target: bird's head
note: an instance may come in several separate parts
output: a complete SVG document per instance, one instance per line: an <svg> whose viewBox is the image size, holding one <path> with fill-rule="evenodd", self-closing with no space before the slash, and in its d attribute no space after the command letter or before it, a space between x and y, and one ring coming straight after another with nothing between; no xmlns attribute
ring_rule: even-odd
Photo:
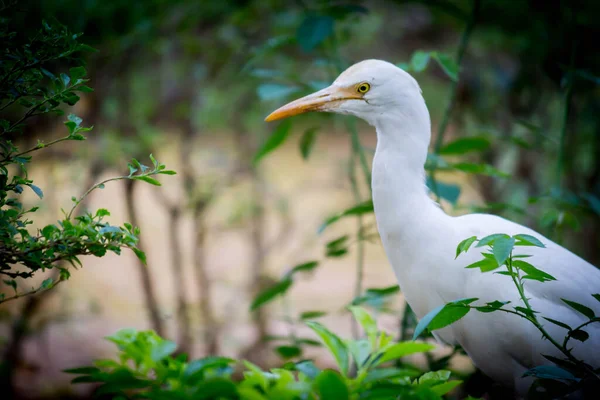
<svg viewBox="0 0 600 400"><path fill-rule="evenodd" d="M415 79L405 71L388 62L379 60L365 60L350 67L346 70L328 87L317 92L291 102L276 110L266 117L265 121L272 121L312 111L329 112L354 115L366 121L372 125L376 125L378 120L393 110L411 110L408 106L416 101L422 102L421 91Z"/></svg>

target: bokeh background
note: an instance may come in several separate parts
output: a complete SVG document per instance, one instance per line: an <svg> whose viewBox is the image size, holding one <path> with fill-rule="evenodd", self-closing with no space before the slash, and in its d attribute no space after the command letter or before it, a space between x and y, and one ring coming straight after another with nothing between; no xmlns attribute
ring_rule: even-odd
<svg viewBox="0 0 600 400"><path fill-rule="evenodd" d="M269 112L289 100L324 87L351 63L370 58L384 59L411 71L419 81L432 117L434 142L438 139L441 121L448 122L438 148L432 147L442 205L451 214L486 210L530 226L597 265L600 261L600 98L599 3L592 1L423 0L419 1L222 1L22 0L9 18L23 30L38 29L42 19L54 19L83 35L81 41L99 50L85 57L94 93L85 94L73 111L94 128L86 141L54 147L35 157L29 175L45 192L43 201L27 193L24 201L42 208L38 224L55 222L71 201L100 179L121 174L131 156L146 162L150 152L179 175L163 178L160 189L135 181L117 182L93 193L84 207L110 209L112 223L131 222L142 229L140 247L147 253L148 265L144 267L133 254L83 258L83 265L67 283L41 295L1 305L3 346L18 346L21 358L15 384L21 396L33 398L87 394L88 386L69 387L70 376L60 371L114 354L113 346L102 339L122 327L153 328L194 356L217 354L243 357L267 366L280 364L286 350L274 351L290 334L311 337L300 321L302 312L324 311L323 320L331 329L347 337L355 333L345 306L371 289L393 287L396 282L377 237L372 215L345 218L321 232L320 227L327 218L370 198L361 160L369 164L377 141L372 128L361 122L330 115L305 115L283 126L262 121ZM400 336L410 324L400 292L371 300L383 328ZM300 274L286 293L254 312L249 308L256 295L278 281L293 266L314 260L320 263L312 272ZM65 131L61 119L52 117L36 119L18 139L23 145L60 136ZM424 66L423 51L461 60L458 83L432 55ZM273 134L284 142L256 163L255 156ZM304 346L302 355L330 363L317 346ZM477 148L443 148L444 144L471 137ZM349 234L341 252L327 251L327 242ZM459 354L453 365L467 374L472 369ZM28 328L17 338L11 336L15 324L24 322Z"/></svg>

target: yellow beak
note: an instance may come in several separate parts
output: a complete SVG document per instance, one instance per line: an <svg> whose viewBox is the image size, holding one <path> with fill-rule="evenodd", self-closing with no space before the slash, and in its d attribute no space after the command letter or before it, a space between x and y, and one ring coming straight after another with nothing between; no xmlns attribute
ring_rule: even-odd
<svg viewBox="0 0 600 400"><path fill-rule="evenodd" d="M314 93L293 101L281 107L274 111L265 118L265 122L269 122L312 111L333 111L343 100L358 99L362 99L362 95L356 92L353 87L347 88L335 86L331 86Z"/></svg>

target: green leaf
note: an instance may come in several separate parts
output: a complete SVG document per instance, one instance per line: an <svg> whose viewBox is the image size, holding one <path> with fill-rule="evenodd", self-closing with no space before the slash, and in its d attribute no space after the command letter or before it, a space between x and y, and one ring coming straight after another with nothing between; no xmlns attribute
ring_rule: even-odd
<svg viewBox="0 0 600 400"><path fill-rule="evenodd" d="M291 120L286 120L279 125L274 131L273 133L254 156L253 163L256 164L265 156L271 152L284 143L288 136L291 128Z"/></svg>
<svg viewBox="0 0 600 400"><path fill-rule="evenodd" d="M315 379L318 374L320 373L320 369L317 367L315 365L311 360L302 360L304 361L297 362L294 366L295 369L300 372L307 376L307 377L311 379Z"/></svg>
<svg viewBox="0 0 600 400"><path fill-rule="evenodd" d="M257 94L259 98L263 101L267 101L280 100L286 98L290 95L299 91L299 87L273 83L266 83L260 85L257 89Z"/></svg>
<svg viewBox="0 0 600 400"><path fill-rule="evenodd" d="M457 63L455 62L453 58L446 54L434 52L432 56L438 63L442 69L450 79L456 82L458 79L459 68Z"/></svg>
<svg viewBox="0 0 600 400"><path fill-rule="evenodd" d="M283 294L289 289L292 284L292 279L287 278L264 290L256 296L251 305L250 308L251 311L255 310L267 303L271 301L278 296Z"/></svg>
<svg viewBox="0 0 600 400"><path fill-rule="evenodd" d="M586 331L579 329L569 332L569 334L572 338L577 340L581 342L584 342L589 339L589 335Z"/></svg>
<svg viewBox="0 0 600 400"><path fill-rule="evenodd" d="M464 267L469 269L474 268L479 268L481 272L489 272L494 270L500 267L494 259L486 258L485 258L481 260Z"/></svg>
<svg viewBox="0 0 600 400"><path fill-rule="evenodd" d="M455 259L463 252L467 252L473 243L477 240L477 236L473 236L464 240L457 246Z"/></svg>
<svg viewBox="0 0 600 400"><path fill-rule="evenodd" d="M138 180L146 182L156 186L161 186L161 183L157 180L148 176L132 176L131 179L136 180Z"/></svg>
<svg viewBox="0 0 600 400"><path fill-rule="evenodd" d="M586 306L579 303L561 298L562 301L575 310L590 319L591 319L595 318L595 314L593 310L590 308Z"/></svg>
<svg viewBox="0 0 600 400"><path fill-rule="evenodd" d="M82 86L78 86L75 90L83 93L89 93L94 92L94 89L90 87L85 85L80 85Z"/></svg>
<svg viewBox="0 0 600 400"><path fill-rule="evenodd" d="M475 163L461 162L461 163L452 164L452 168L464 172L479 175L481 175L502 178L506 178L510 176L510 174L499 170L488 164L479 163Z"/></svg>
<svg viewBox="0 0 600 400"><path fill-rule="evenodd" d="M308 159L311 152L316 139L316 135L319 128L313 127L305 130L300 140L300 151L304 160Z"/></svg>
<svg viewBox="0 0 600 400"><path fill-rule="evenodd" d="M420 353L424 353L435 349L435 346L427 343L413 342L407 341L398 343L397 343L386 349L385 350L382 357L378 359L375 365L378 365L388 361L397 359L413 354Z"/></svg>
<svg viewBox="0 0 600 400"><path fill-rule="evenodd" d="M70 77L67 75L61 72L60 77L65 87L68 86L68 85L70 81Z"/></svg>
<svg viewBox="0 0 600 400"><path fill-rule="evenodd" d="M189 397L196 400L223 399L238 399L238 394L237 389L234 383L230 379L222 378L213 378L213 379L201 382L195 386L196 391L195 394Z"/></svg>
<svg viewBox="0 0 600 400"><path fill-rule="evenodd" d="M327 312L321 311L305 311L300 314L300 319L304 320L308 319L312 319L321 317L327 315Z"/></svg>
<svg viewBox="0 0 600 400"><path fill-rule="evenodd" d="M41 291L42 290L50 289L54 284L54 282L52 278L48 278L43 281L40 287Z"/></svg>
<svg viewBox="0 0 600 400"><path fill-rule="evenodd" d="M493 245L495 241L496 240L500 238L510 238L510 236L506 234L492 234L480 239L476 247L482 247L488 245Z"/></svg>
<svg viewBox="0 0 600 400"><path fill-rule="evenodd" d="M462 381L458 380L454 380L446 382L434 386L429 389L439 396L442 396L450 392L462 383Z"/></svg>
<svg viewBox="0 0 600 400"><path fill-rule="evenodd" d="M319 394L321 399L332 400L349 400L349 391L347 386L343 377L333 370L324 370L315 378L315 385Z"/></svg>
<svg viewBox="0 0 600 400"><path fill-rule="evenodd" d="M459 155L474 151L483 151L488 149L491 143L486 137L479 136L481 137L470 137L460 138L453 141L447 144L440 149L439 153L443 155Z"/></svg>
<svg viewBox="0 0 600 400"><path fill-rule="evenodd" d="M536 280L542 282L557 280L553 276L545 272L538 269L529 263L522 260L513 260L512 263L513 266L518 268L527 274L522 278Z"/></svg>
<svg viewBox="0 0 600 400"><path fill-rule="evenodd" d="M147 264L146 256L144 252L137 248L133 247L132 250L140 261L145 265Z"/></svg>
<svg viewBox="0 0 600 400"><path fill-rule="evenodd" d="M447 184L440 181L436 180L435 185L429 176L427 177L426 184L431 192L436 193L436 188L439 196L454 205L456 204L461 192L460 186L453 184Z"/></svg>
<svg viewBox="0 0 600 400"><path fill-rule="evenodd" d="M478 311L486 313L492 312L496 311L500 309L505 305L510 303L510 301L502 301L494 300L496 301L486 303L486 305L484 306L475 307Z"/></svg>
<svg viewBox="0 0 600 400"><path fill-rule="evenodd" d="M592 294L592 295L596 300L600 302L600 294Z"/></svg>
<svg viewBox="0 0 600 400"><path fill-rule="evenodd" d="M573 330L572 329L570 326L565 323L550 318L544 317L542 317L546 320L558 326L568 330L569 331Z"/></svg>
<svg viewBox="0 0 600 400"><path fill-rule="evenodd" d="M369 200L362 203L356 205L338 214L328 218L319 228L317 232L322 233L325 229L325 228L341 219L341 218L349 216L355 216L362 215L374 212L374 209L372 200Z"/></svg>
<svg viewBox="0 0 600 400"><path fill-rule="evenodd" d="M334 25L334 19L327 15L307 15L298 28L296 35L297 42L302 49L307 52L311 51L333 33Z"/></svg>
<svg viewBox="0 0 600 400"><path fill-rule="evenodd" d="M34 191L37 196L41 199L43 198L43 191L37 186L33 184L29 184L28 186Z"/></svg>
<svg viewBox="0 0 600 400"><path fill-rule="evenodd" d="M72 80L77 81L77 80L85 77L87 73L85 68L81 66L77 67L70 68L69 73Z"/></svg>
<svg viewBox="0 0 600 400"><path fill-rule="evenodd" d="M176 171L170 170L162 170L158 172L159 174L170 175L176 175L177 173Z"/></svg>
<svg viewBox="0 0 600 400"><path fill-rule="evenodd" d="M314 331L318 335L334 357L340 370L345 377L348 372L348 366L349 360L348 351L343 341L336 335L319 323L314 321L309 321L305 324Z"/></svg>
<svg viewBox="0 0 600 400"><path fill-rule="evenodd" d="M275 348L275 350L282 358L287 359L291 358L298 357L302 354L302 352L301 348L297 346L293 346L283 345L284 346L279 346Z"/></svg>
<svg viewBox="0 0 600 400"><path fill-rule="evenodd" d="M375 348L377 337L377 333L378 331L376 322L373 318L364 308L360 307L353 306L348 308L352 313L356 321L358 321L363 328L368 337L371 348Z"/></svg>
<svg viewBox="0 0 600 400"><path fill-rule="evenodd" d="M534 246L538 247L545 248L545 245L539 240L533 236L525 234L519 234L513 236L517 241L514 245L521 246Z"/></svg>
<svg viewBox="0 0 600 400"><path fill-rule="evenodd" d="M169 356L175 352L177 348L177 344L171 341L165 340L152 347L151 354L151 359L156 362L160 361L165 358Z"/></svg>
<svg viewBox="0 0 600 400"><path fill-rule="evenodd" d="M562 368L555 366L538 366L531 369L525 372L524 377L529 376L533 376L539 378L547 379L570 380L575 381L579 381L580 379L576 377L570 372Z"/></svg>
<svg viewBox="0 0 600 400"><path fill-rule="evenodd" d="M476 298L471 298L467 299L457 300L447 304L438 307L431 311L422 318L417 325L414 332L413 341L417 338L427 329L431 331L445 327L459 320L467 314L471 310L468 306L470 303L477 300Z"/></svg>
<svg viewBox="0 0 600 400"><path fill-rule="evenodd" d="M87 375L94 374L101 372L99 368L93 367L79 367L77 368L66 369L62 371L62 372L66 373Z"/></svg>
<svg viewBox="0 0 600 400"><path fill-rule="evenodd" d="M499 238L494 240L493 249L492 251L495 258L498 263L498 265L502 266L510 256L513 249L515 243L515 239L511 237L512 238Z"/></svg>
<svg viewBox="0 0 600 400"><path fill-rule="evenodd" d="M314 270L319 264L319 262L317 261L312 261L304 263L303 263L296 266L291 269L286 275L286 277L292 278L291 277L298 272L306 272Z"/></svg>
<svg viewBox="0 0 600 400"><path fill-rule="evenodd" d="M413 53L411 59L410 64L412 68L415 72L420 72L426 69L430 59L430 53L418 50Z"/></svg>

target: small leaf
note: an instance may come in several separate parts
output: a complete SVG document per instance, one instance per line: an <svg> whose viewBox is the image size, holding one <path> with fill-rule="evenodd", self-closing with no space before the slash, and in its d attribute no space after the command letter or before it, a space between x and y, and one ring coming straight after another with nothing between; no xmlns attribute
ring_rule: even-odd
<svg viewBox="0 0 600 400"><path fill-rule="evenodd" d="M140 261L145 265L147 264L146 256L144 252L139 249L134 247L132 250Z"/></svg>
<svg viewBox="0 0 600 400"><path fill-rule="evenodd" d="M323 311L305 311L307 312L302 312L300 316L300 319L304 320L307 319L312 319L321 317L327 315L327 313Z"/></svg>
<svg viewBox="0 0 600 400"><path fill-rule="evenodd" d="M592 295L596 300L600 302L600 294L592 294Z"/></svg>
<svg viewBox="0 0 600 400"><path fill-rule="evenodd" d="M81 66L77 67L70 68L69 73L71 77L72 80L77 81L77 80L85 77L87 73L85 68Z"/></svg>
<svg viewBox="0 0 600 400"><path fill-rule="evenodd" d="M477 240L477 236L473 236L464 240L457 246L455 259L463 252L467 252L472 244Z"/></svg>
<svg viewBox="0 0 600 400"><path fill-rule="evenodd" d="M569 330L567 331L571 331L572 329L570 326L564 323L550 318L544 317L543 318L552 323L563 328Z"/></svg>
<svg viewBox="0 0 600 400"><path fill-rule="evenodd" d="M452 380L434 386L429 389L439 396L443 396L451 391L462 383L462 381L458 380Z"/></svg>
<svg viewBox="0 0 600 400"><path fill-rule="evenodd" d="M579 329L569 332L569 334L572 338L577 340L581 342L584 342L589 339L589 335L586 331Z"/></svg>
<svg viewBox="0 0 600 400"><path fill-rule="evenodd" d="M591 319L595 318L595 314L593 310L590 308L586 306L579 303L561 298L561 300L572 308L590 319Z"/></svg>
<svg viewBox="0 0 600 400"><path fill-rule="evenodd" d="M309 321L305 324L314 331L318 335L334 357L340 370L345 377L348 372L348 366L349 360L348 351L345 345L341 339L318 322L313 321Z"/></svg>
<svg viewBox="0 0 600 400"><path fill-rule="evenodd" d="M279 125L255 155L253 159L253 163L256 164L265 156L271 152L284 143L288 136L291 128L291 120L286 120Z"/></svg>
<svg viewBox="0 0 600 400"><path fill-rule="evenodd" d="M278 296L283 294L289 289L292 284L292 279L287 278L268 288L264 290L256 296L251 305L250 308L251 311L255 310L267 303L271 301Z"/></svg>
<svg viewBox="0 0 600 400"><path fill-rule="evenodd" d="M442 198L454 205L456 204L461 192L460 186L453 184L449 184L436 180L434 183L429 176L426 181L427 186L431 192L436 193Z"/></svg>
<svg viewBox="0 0 600 400"><path fill-rule="evenodd" d="M415 72L420 72L426 69L430 59L430 53L418 50L413 53L411 59L410 64L412 68Z"/></svg>
<svg viewBox="0 0 600 400"><path fill-rule="evenodd" d="M432 56L438 63L443 70L450 79L454 81L458 81L459 66L451 57L446 54L434 52Z"/></svg>
<svg viewBox="0 0 600 400"><path fill-rule="evenodd" d="M545 245L543 243L533 236L525 234L519 234L513 236L517 241L515 245L522 246L534 246L538 247L545 248Z"/></svg>
<svg viewBox="0 0 600 400"><path fill-rule="evenodd" d="M319 264L319 262L317 261L308 261L310 262L303 263L296 266L291 269L286 275L286 276L290 278L295 274L298 272L306 272L314 270Z"/></svg>
<svg viewBox="0 0 600 400"><path fill-rule="evenodd" d="M406 341L408 342L403 342L397 343L388 348L384 351L383 356L373 365L378 365L388 361L397 359L413 354L420 353L424 353L435 349L435 346L427 343L413 342Z"/></svg>
<svg viewBox="0 0 600 400"><path fill-rule="evenodd" d="M29 187L34 191L37 196L41 199L43 198L43 191L37 186L33 184L29 184Z"/></svg>
<svg viewBox="0 0 600 400"><path fill-rule="evenodd" d="M496 311L500 309L505 305L510 303L510 301L502 301L494 300L496 301L486 303L486 305L484 306L475 307L478 311L486 313Z"/></svg>
<svg viewBox="0 0 600 400"><path fill-rule="evenodd" d="M170 170L163 170L159 172L159 174L170 175L176 175L177 173L176 171Z"/></svg>
<svg viewBox="0 0 600 400"><path fill-rule="evenodd" d="M479 268L481 272L489 272L494 270L500 267L494 259L486 258L485 258L481 260L464 267L469 269L474 268Z"/></svg>
<svg viewBox="0 0 600 400"><path fill-rule="evenodd" d="M362 215L374 212L374 209L372 200L369 200L354 206L338 214L328 218L319 228L318 232L321 233L325 230L326 227L332 224L342 218L348 216L355 216Z"/></svg>
<svg viewBox="0 0 600 400"><path fill-rule="evenodd" d="M449 143L440 149L439 153L443 155L459 155L474 151L483 151L488 149L491 143L486 137L480 136L478 137L470 137L460 138Z"/></svg>
<svg viewBox="0 0 600 400"><path fill-rule="evenodd" d="M493 248L493 254L495 258L498 263L498 265L502 266L510 256L513 249L515 243L515 239L511 237L512 238L499 238L494 241Z"/></svg>
<svg viewBox="0 0 600 400"><path fill-rule="evenodd" d="M138 180L146 182L156 186L161 186L161 183L157 180L148 176L142 176L132 176L131 179L136 180Z"/></svg>
<svg viewBox="0 0 600 400"><path fill-rule="evenodd" d="M300 140L300 151L304 160L308 159L315 141L318 128L315 127L305 130Z"/></svg>
<svg viewBox="0 0 600 400"><path fill-rule="evenodd" d="M53 287L54 282L52 278L48 278L43 281L40 287L41 291L42 290L50 289L52 287Z"/></svg>

